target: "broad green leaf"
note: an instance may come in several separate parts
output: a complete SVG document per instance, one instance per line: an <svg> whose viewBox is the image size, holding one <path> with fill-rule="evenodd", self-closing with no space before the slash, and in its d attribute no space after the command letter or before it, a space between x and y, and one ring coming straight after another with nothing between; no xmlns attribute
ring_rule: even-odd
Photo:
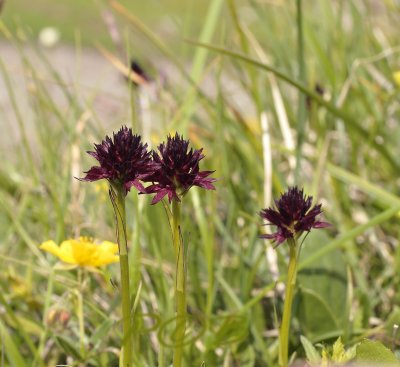
<svg viewBox="0 0 400 367"><path fill-rule="evenodd" d="M358 362L369 363L376 363L380 366L385 365L399 366L400 364L399 362L393 353L379 341L375 341L364 339L357 347L356 354L356 358Z"/></svg>
<svg viewBox="0 0 400 367"><path fill-rule="evenodd" d="M299 272L298 277L298 281L299 285L316 293L322 298L337 322L338 325L343 325L346 321L346 306L347 280L346 265L342 254L340 250L336 249L327 256L322 257L318 262L311 264ZM326 244L331 241L325 231L313 231L307 237L304 242L300 255L301 259L306 259L315 253Z"/></svg>
<svg viewBox="0 0 400 367"><path fill-rule="evenodd" d="M400 308L397 306L395 306L393 310L388 317L385 323L386 334L390 335L393 333L393 329L395 326L396 325L400 325Z"/></svg>
<svg viewBox="0 0 400 367"><path fill-rule="evenodd" d="M297 297L298 305L297 316L303 332L310 340L319 339L321 335L326 334L338 329L338 326L334 316L327 303L316 293L312 290L300 287Z"/></svg>

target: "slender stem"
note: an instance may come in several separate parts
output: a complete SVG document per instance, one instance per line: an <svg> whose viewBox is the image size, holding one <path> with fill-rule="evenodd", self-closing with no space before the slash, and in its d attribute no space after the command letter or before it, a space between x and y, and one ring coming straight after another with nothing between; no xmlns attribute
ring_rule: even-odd
<svg viewBox="0 0 400 367"><path fill-rule="evenodd" d="M175 344L173 360L173 367L181 367L182 363L184 346L183 347L186 324L186 293L185 270L185 262L183 241L181 241L180 223L181 221L181 212L180 203L174 200L172 203L172 222L173 238L176 266L175 294L176 300L176 317L175 340Z"/></svg>
<svg viewBox="0 0 400 367"><path fill-rule="evenodd" d="M288 367L288 355L289 333L292 307L294 291L296 282L297 270L297 244L295 239L288 240L289 250L289 254L288 275L286 285L286 290L283 313L279 336L279 367Z"/></svg>
<svg viewBox="0 0 400 367"><path fill-rule="evenodd" d="M83 301L83 282L82 269L78 267L78 277L79 289L77 293L78 303L78 311L77 309L78 317L79 331L80 349L80 353L82 358L84 357L85 351L84 338L85 340L84 322Z"/></svg>
<svg viewBox="0 0 400 367"><path fill-rule="evenodd" d="M122 315L123 337L122 345L123 361L123 367L132 367L132 339L131 316L130 286L129 275L128 246L127 248L126 226L125 201L125 197L122 187L115 187L110 187L110 194L115 213L117 228L117 240L119 248L120 262L121 287L122 305Z"/></svg>
<svg viewBox="0 0 400 367"><path fill-rule="evenodd" d="M140 286L141 282L141 264L142 254L140 242L140 233L139 229L141 225L140 206L140 201L141 197L137 196L134 201L135 219L135 229L134 234L132 240L131 258L130 260L132 272L131 275L131 288L134 293L134 299L136 299L138 295L138 290ZM138 351L140 351L140 340L139 335L132 330L133 348L134 354ZM135 325L138 319L138 315L140 314L140 302L137 302L137 305L134 304L132 310L132 323Z"/></svg>

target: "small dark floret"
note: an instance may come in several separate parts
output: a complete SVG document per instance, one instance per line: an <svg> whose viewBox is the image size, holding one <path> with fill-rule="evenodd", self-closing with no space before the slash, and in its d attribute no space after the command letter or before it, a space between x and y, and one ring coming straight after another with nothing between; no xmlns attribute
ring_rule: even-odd
<svg viewBox="0 0 400 367"><path fill-rule="evenodd" d="M205 157L202 153L202 149L198 150L189 149L189 141L185 140L176 133L175 137L167 136L167 142L159 145L158 149L160 154L153 152L153 159L159 166L152 178L153 184L146 189L147 193L157 193L151 202L154 204L161 200L167 195L170 203L174 200L180 201L180 197L186 193L192 186L197 186L211 190L215 189L213 183L217 179L207 177L215 171L199 171L199 161Z"/></svg>
<svg viewBox="0 0 400 367"><path fill-rule="evenodd" d="M317 220L317 216L322 213L321 206L320 204L311 208L312 202L312 197L304 195L303 189L300 190L296 187L291 187L283 194L281 196L279 200L275 200L276 209L271 207L263 210L259 213L261 217L269 222L268 224L277 226L277 232L271 234L267 234L260 236L263 238L271 239L275 242L277 246L288 239L298 237L304 232L308 232L313 228L320 228L329 227L329 223Z"/></svg>
<svg viewBox="0 0 400 367"><path fill-rule="evenodd" d="M94 166L87 171L85 177L80 180L87 181L94 181L102 179L108 179L110 183L122 186L126 195L132 186L144 193L145 189L140 181L145 181L155 170L158 165L151 160L151 153L147 151L147 144L142 144L140 135L133 135L132 130L124 125L117 133L113 133L113 138L106 136L102 143L94 145L96 151L88 151L87 153L94 157L100 164L100 166Z"/></svg>
<svg viewBox="0 0 400 367"><path fill-rule="evenodd" d="M132 59L130 63L130 69L131 73L130 74L126 79L128 82L132 82L135 87L149 83L151 79L141 66L136 60Z"/></svg>

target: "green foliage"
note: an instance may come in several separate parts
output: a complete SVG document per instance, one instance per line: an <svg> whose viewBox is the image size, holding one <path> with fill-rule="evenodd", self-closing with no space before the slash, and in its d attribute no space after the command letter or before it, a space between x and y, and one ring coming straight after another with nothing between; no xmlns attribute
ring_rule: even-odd
<svg viewBox="0 0 400 367"><path fill-rule="evenodd" d="M1 363L16 367L65 364L108 367L118 365L121 324L118 266L113 265L86 276L81 285L77 270L58 265L55 259L37 248L45 240L60 241L83 234L115 242L114 218L106 186L75 181L94 161L83 152L125 122L154 146L164 140L167 133L177 130L191 141L196 148L204 147L203 168L216 170L216 192L193 190L184 198L182 233L187 248L188 298L190 325L185 355L189 366L275 366L278 357L277 334L283 305L279 283L285 280L287 249L283 244L276 249L277 261L266 257L268 243L257 238L264 229L257 214L295 180L296 153L301 152L301 168L296 182L323 204L324 216L333 225L330 229L310 233L301 249L297 292L293 312L290 352L313 363L343 363L354 358L356 345L365 337L391 339L394 324L398 323L400 245L398 172L399 168L399 89L391 74L400 68L397 55L399 6L391 1L304 1L304 55L307 78L299 80L295 5L285 1L175 1L123 2L124 10L95 2L80 3L58 2L53 6L71 6L68 11L76 15L73 20L54 19L67 40L75 40L74 28L79 27L84 44L101 43L123 63L132 56L141 59L155 81L150 88L127 86L116 70L107 86L100 84L108 75L95 63L96 83L88 87L79 72L79 60L87 55L77 42L77 54L66 60L78 69L65 76L62 64L33 43L26 43L21 36L37 32L48 17L46 1L38 1L35 10L19 1L6 1L1 28L16 59L0 58L0 118L2 122L0 176L0 300ZM174 262L169 224L163 206L151 206L148 197L131 192L128 197L128 237L132 255L141 250L141 264L131 255L133 270L131 296L136 303L134 347L143 366L170 366L172 352L168 321L173 317ZM356 360L394 363L393 354L377 342L362 341L357 348ZM102 8L112 12L123 40L116 53L100 15ZM79 349L80 334L76 295L81 288L84 302L84 354ZM306 124L300 129L297 122L300 92L306 94ZM139 96L149 103L149 109L140 113L135 107ZM300 148L294 143L302 128L305 138ZM180 32L168 32L161 26L170 24ZM207 43L201 48L183 38ZM21 22L14 24L14 13L20 12ZM268 129L260 123L264 111Z"/></svg>
<svg viewBox="0 0 400 367"><path fill-rule="evenodd" d="M319 364L321 360L321 356L320 354L314 346L305 336L301 335L300 338L301 343L304 349L305 355L308 362L313 365L315 364Z"/></svg>
<svg viewBox="0 0 400 367"><path fill-rule="evenodd" d="M356 353L356 361L364 363L375 363L381 365L399 366L400 362L392 352L379 341L374 341L365 339L357 346Z"/></svg>
<svg viewBox="0 0 400 367"><path fill-rule="evenodd" d="M302 269L298 277L299 282L298 309L298 315L303 334L314 341L319 340L324 340L328 334L344 331L348 323L348 318L346 313L347 283L345 261L341 252L337 249L331 252L330 256L323 257L318 263L314 263ZM328 236L322 231L314 231L308 236L302 249L301 258L305 259L312 254L323 244L329 242ZM318 313L314 312L318 308Z"/></svg>
<svg viewBox="0 0 400 367"><path fill-rule="evenodd" d="M340 337L330 346L324 344L320 353L307 338L301 335L301 342L305 351L307 360L312 366L316 366L327 367L335 365L335 366L348 363L356 358L356 346L346 349Z"/></svg>

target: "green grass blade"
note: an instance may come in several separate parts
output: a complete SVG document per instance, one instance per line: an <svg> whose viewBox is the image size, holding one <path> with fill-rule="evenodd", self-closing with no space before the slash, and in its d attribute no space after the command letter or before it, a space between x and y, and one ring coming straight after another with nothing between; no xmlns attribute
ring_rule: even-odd
<svg viewBox="0 0 400 367"><path fill-rule="evenodd" d="M6 328L0 320L0 327L1 339L4 345L3 350L11 366L16 367L28 367L24 360L24 357L19 353L19 348L9 332L6 329Z"/></svg>
<svg viewBox="0 0 400 367"><path fill-rule="evenodd" d="M291 85L311 98L320 105L324 107L335 116L347 123L347 128L358 133L362 139L366 139L392 165L393 169L400 169L400 165L394 158L391 152L389 152L385 146L377 143L374 139L370 139L370 135L368 131L359 125L355 119L343 110L339 109L329 102L325 100L319 95L305 86L303 84L272 66L251 58L243 54L231 51L224 48L198 42L194 41L188 41L200 47L204 47L214 51L254 65L266 71L271 72L279 78Z"/></svg>
<svg viewBox="0 0 400 367"><path fill-rule="evenodd" d="M399 197L376 185L367 180L356 175L340 167L336 166L332 164L328 164L327 167L329 173L334 177L346 183L350 184L354 184L367 194L371 196L376 198L387 205L391 206L394 204L400 204L400 197Z"/></svg>
<svg viewBox="0 0 400 367"><path fill-rule="evenodd" d="M298 109L297 122L297 136L296 155L296 159L295 180L297 184L299 181L299 176L301 168L302 150L305 134L305 125L307 117L306 102L306 97L303 92L299 91ZM298 49L298 54L297 61L299 69L299 82L304 85L306 85L307 78L304 51L303 19L302 0L296 0L297 14L297 29L298 39L297 43Z"/></svg>

